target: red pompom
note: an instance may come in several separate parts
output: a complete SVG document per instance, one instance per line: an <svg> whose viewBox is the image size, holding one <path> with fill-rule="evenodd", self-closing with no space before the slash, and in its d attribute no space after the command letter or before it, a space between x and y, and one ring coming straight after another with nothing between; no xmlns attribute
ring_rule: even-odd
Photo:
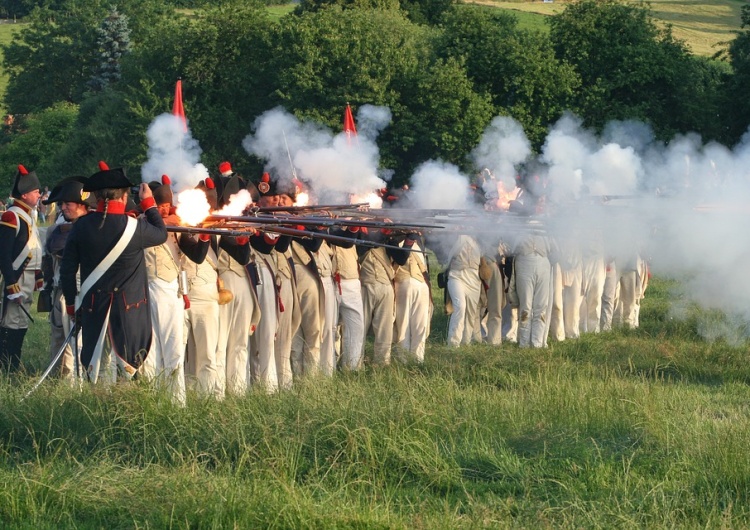
<svg viewBox="0 0 750 530"><path fill-rule="evenodd" d="M241 246L246 244L249 242L249 238L246 236L237 236L236 240L237 244Z"/></svg>
<svg viewBox="0 0 750 530"><path fill-rule="evenodd" d="M208 242L210 239L210 234L202 233L200 234L199 235L199 240L204 242Z"/></svg>
<svg viewBox="0 0 750 530"><path fill-rule="evenodd" d="M266 183L270 182L270 175L268 172L264 172L261 178L261 181Z"/></svg>
<svg viewBox="0 0 750 530"><path fill-rule="evenodd" d="M21 175L28 175L29 172L28 171L23 165L19 164L18 166L18 170Z"/></svg>
<svg viewBox="0 0 750 530"><path fill-rule="evenodd" d="M99 170L102 171L106 171L110 169L106 162L102 161L99 161L98 164Z"/></svg>
<svg viewBox="0 0 750 530"><path fill-rule="evenodd" d="M298 225L294 227L296 230L300 230L303 231L307 229L304 225Z"/></svg>
<svg viewBox="0 0 750 530"><path fill-rule="evenodd" d="M230 163L226 161L219 163L219 172L223 174L227 172L231 172L232 170Z"/></svg>
<svg viewBox="0 0 750 530"><path fill-rule="evenodd" d="M163 174L161 178L162 185L171 185L171 179L165 174Z"/></svg>
<svg viewBox="0 0 750 530"><path fill-rule="evenodd" d="M206 188L211 189L215 189L215 185L214 180L209 177L207 177L204 182L206 186Z"/></svg>

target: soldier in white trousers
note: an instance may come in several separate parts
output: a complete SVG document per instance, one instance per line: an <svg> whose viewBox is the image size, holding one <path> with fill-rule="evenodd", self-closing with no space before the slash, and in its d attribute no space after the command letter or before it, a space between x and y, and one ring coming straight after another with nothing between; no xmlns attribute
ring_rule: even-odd
<svg viewBox="0 0 750 530"><path fill-rule="evenodd" d="M413 359L420 363L424 361L426 339L430 331L430 321L432 314L432 302L430 294L429 279L426 259L422 251L424 247L419 234L408 234L399 246L411 249L401 251L388 249L388 253L396 265L395 275L396 331L396 340L399 356L404 360Z"/></svg>
<svg viewBox="0 0 750 530"><path fill-rule="evenodd" d="M370 248L360 247L360 279L362 287L362 295L364 318L364 328L366 333L371 327L373 334L373 365L390 365L395 317L395 300L394 281L395 275L392 261L385 248L381 247ZM374 232L367 238L378 242L383 239L382 234Z"/></svg>
<svg viewBox="0 0 750 530"><path fill-rule="evenodd" d="M538 232L535 221L531 221L527 232L520 234L520 239L514 248L514 268L508 295L512 304L518 307L518 343L520 347L546 347L551 299L552 269L549 257L551 250L550 242L547 236Z"/></svg>
<svg viewBox="0 0 750 530"><path fill-rule="evenodd" d="M481 281L479 277L479 269L481 254L479 246L475 239L466 235L459 235L450 253L449 269L447 287L453 308L449 323L448 336L448 345L455 347L470 343L476 336L475 328L479 321L478 317L481 285Z"/></svg>
<svg viewBox="0 0 750 530"><path fill-rule="evenodd" d="M300 305L300 324L292 342L291 363L294 377L300 377L317 373L320 368L321 346L321 337L323 326L324 303L323 298L323 288L313 252L323 243L320 239L302 238L294 238L291 244L290 249L294 265L294 271L298 297Z"/></svg>
<svg viewBox="0 0 750 530"><path fill-rule="evenodd" d="M334 280L336 293L338 324L341 330L341 341L338 364L341 369L354 370L361 369L364 343L364 312L358 260L357 250L353 243L337 243L332 245L333 255ZM338 231L334 234L344 237L359 238L359 227L351 227L344 230Z"/></svg>
<svg viewBox="0 0 750 530"><path fill-rule="evenodd" d="M148 279L151 319L154 336L152 342L152 349L141 367L141 371L147 379L156 379L158 384L167 388L174 402L180 405L185 405L185 378L184 367L186 342L184 336L185 307L188 303L187 285L183 285L180 276L182 271L181 264L183 257L197 264L205 260L208 250L210 237L206 235L194 236L187 234L178 235L171 233L165 243L145 250L145 260ZM150 184L157 208L166 225L179 225L180 219L172 213L172 192L168 178L163 175L161 183L155 182Z"/></svg>

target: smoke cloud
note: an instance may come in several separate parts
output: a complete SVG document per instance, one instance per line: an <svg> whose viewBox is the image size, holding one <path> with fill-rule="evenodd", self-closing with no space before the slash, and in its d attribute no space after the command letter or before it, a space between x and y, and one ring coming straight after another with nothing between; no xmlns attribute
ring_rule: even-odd
<svg viewBox="0 0 750 530"><path fill-rule="evenodd" d="M207 168L199 162L202 151L197 140L193 138L189 130L185 131L181 120L174 115L166 113L156 117L147 130L148 150L148 159L141 168L142 182L160 181L163 174L169 175L173 189L177 193L193 188L202 180L209 176Z"/></svg>
<svg viewBox="0 0 750 530"><path fill-rule="evenodd" d="M372 106L366 106L360 109L360 134L350 137L344 133L336 134L320 124L308 121L301 121L280 107L266 112L255 120L252 133L243 140L243 146L248 153L262 159L268 172L283 185L290 185L295 177L307 185L310 193L320 203L332 203L349 202L350 196L365 196L385 186L382 176L388 173L378 173L379 161L379 151L375 142L377 135L390 121L390 110Z"/></svg>

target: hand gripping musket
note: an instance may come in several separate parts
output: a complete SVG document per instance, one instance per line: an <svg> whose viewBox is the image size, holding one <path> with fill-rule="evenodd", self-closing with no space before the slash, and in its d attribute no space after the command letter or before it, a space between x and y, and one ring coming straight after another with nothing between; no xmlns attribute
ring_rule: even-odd
<svg viewBox="0 0 750 530"><path fill-rule="evenodd" d="M229 236L233 237L250 235L247 229L259 229L268 232L295 237L304 237L321 239L333 243L351 244L374 248L378 247L415 252L419 251L404 247L362 239L356 239L319 232L276 226L257 225L253 226L249 225L243 225L241 229L238 225L237 229L223 228L211 228L179 226L166 226L168 232L195 234L203 234Z"/></svg>

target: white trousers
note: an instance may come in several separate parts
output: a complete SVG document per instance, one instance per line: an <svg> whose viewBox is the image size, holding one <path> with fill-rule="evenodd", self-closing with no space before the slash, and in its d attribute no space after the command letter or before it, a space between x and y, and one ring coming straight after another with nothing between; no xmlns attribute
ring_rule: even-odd
<svg viewBox="0 0 750 530"><path fill-rule="evenodd" d="M187 328L186 336L187 344L186 375L194 378L199 391L219 398L223 397L223 392L219 383L217 357L216 357L219 335L219 306L217 301L210 297L215 296L216 286L201 286L200 289L205 291L202 295L194 286L190 292L191 307L185 313L185 320Z"/></svg>
<svg viewBox="0 0 750 530"><path fill-rule="evenodd" d="M448 345L455 347L464 344L469 344L475 336L475 328L479 322L479 309L481 282L478 275L478 270L451 270L449 274L447 288L453 307L453 312L450 317L448 333Z"/></svg>
<svg viewBox="0 0 750 530"><path fill-rule="evenodd" d="M364 342L364 313L361 284L359 279L341 279L340 284L335 286L336 290L338 311L338 323L341 327L341 346L339 364L342 369L355 370L361 368Z"/></svg>
<svg viewBox="0 0 750 530"><path fill-rule="evenodd" d="M580 309L582 297L581 294L582 272L581 265L573 269L561 271L562 285L563 317L565 338L570 339L578 338L580 333Z"/></svg>
<svg viewBox="0 0 750 530"><path fill-rule="evenodd" d="M546 341L551 299L552 271L549 260L536 254L515 256L515 274L516 290L519 302L518 313L518 344L522 347L546 347Z"/></svg>
<svg viewBox="0 0 750 530"><path fill-rule="evenodd" d="M424 362L425 345L430 327L431 309L429 295L429 289L426 283L410 277L408 280L396 282L395 287L396 309L396 341L400 349L399 353L406 360L410 357L420 362Z"/></svg>
<svg viewBox="0 0 750 530"><path fill-rule="evenodd" d="M556 341L560 342L565 340L564 314L563 305L563 294L562 271L559 264L554 264L552 268L551 301L551 307L548 330L548 334Z"/></svg>
<svg viewBox="0 0 750 530"><path fill-rule="evenodd" d="M283 389L291 388L293 381L291 362L292 339L295 332L292 328L293 321L292 316L294 309L294 299L292 279L282 278L280 288L280 296L284 311L278 313L277 328L274 349L277 375L279 387Z"/></svg>
<svg viewBox="0 0 750 530"><path fill-rule="evenodd" d="M279 384L276 367L275 344L278 323L277 316L277 301L275 283L275 279L266 265L261 260L258 264L258 269L262 284L257 286L257 293L261 311L261 319L255 332L250 339L251 354L248 367L253 383L262 385L265 390L270 393L278 390Z"/></svg>
<svg viewBox="0 0 750 530"><path fill-rule="evenodd" d="M580 332L598 333L600 330L600 324L602 309L602 298L606 276L606 268L603 256L595 256L583 259L582 285L581 288L582 296L580 313L581 317L580 322Z"/></svg>
<svg viewBox="0 0 750 530"><path fill-rule="evenodd" d="M505 296L503 277L496 263L490 262L492 269L492 276L489 282L487 293L487 314L486 327L487 331L485 339L486 342L494 345L498 345L502 343L502 334L503 320L502 311L506 301Z"/></svg>
<svg viewBox="0 0 750 530"><path fill-rule="evenodd" d="M255 301L250 283L246 276L241 276L231 271L226 271L220 276L226 289L232 292L233 298L229 303L219 306L219 329L217 353L217 375L220 392L240 395L247 391L248 383L247 377L248 349L248 344Z"/></svg>
<svg viewBox="0 0 750 530"><path fill-rule="evenodd" d="M391 284L377 283L362 283L362 296L364 316L364 328L366 332L372 328L374 338L373 365L388 365L391 359L391 355L395 317L395 297L394 288Z"/></svg>
<svg viewBox="0 0 750 530"><path fill-rule="evenodd" d="M184 370L185 354L185 319L184 300L179 294L178 280L169 282L156 278L149 280L148 284L150 301L150 310L153 333L152 348L143 365L142 371L147 378L154 378L158 385L167 388L174 402L180 404L185 405L185 374Z"/></svg>
<svg viewBox="0 0 750 530"><path fill-rule="evenodd" d="M337 297L334 282L331 276L321 278L323 287L324 305L323 327L321 335L320 360L320 369L323 374L327 376L332 376L336 367L336 353L335 346L337 311Z"/></svg>
<svg viewBox="0 0 750 530"><path fill-rule="evenodd" d="M296 377L317 373L320 367L322 325L321 304L320 298L323 294L318 280L306 266L295 264L298 297L300 304L300 326L293 339L292 344L291 362L293 373Z"/></svg>

